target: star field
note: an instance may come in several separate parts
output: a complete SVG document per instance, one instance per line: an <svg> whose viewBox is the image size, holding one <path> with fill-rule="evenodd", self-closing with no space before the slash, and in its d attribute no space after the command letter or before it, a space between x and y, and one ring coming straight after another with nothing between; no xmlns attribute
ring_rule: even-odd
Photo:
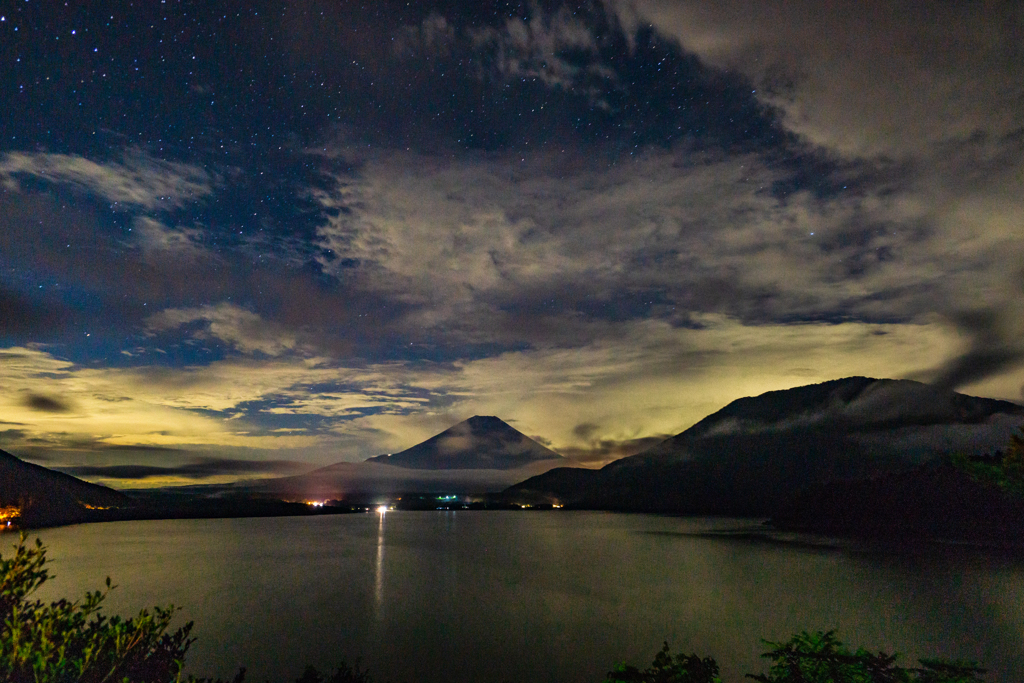
<svg viewBox="0 0 1024 683"><path fill-rule="evenodd" d="M298 2L208 3L172 0L94 3L16 0L0 14L0 214L0 426L0 448L116 486L229 480L342 461L400 450L472 414L497 415L546 445L590 463L606 462L680 431L736 397L851 375L924 379L979 395L1021 400L1024 224L1021 11L1015 3L995 3L983 13L958 4L918 15L913 4L794 3L781 10L728 1L713 8L687 2Z"/></svg>

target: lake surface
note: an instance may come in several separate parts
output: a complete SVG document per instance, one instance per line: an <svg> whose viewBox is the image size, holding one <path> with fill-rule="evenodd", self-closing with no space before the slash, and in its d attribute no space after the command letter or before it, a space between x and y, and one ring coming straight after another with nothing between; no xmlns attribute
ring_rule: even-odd
<svg viewBox="0 0 1024 683"><path fill-rule="evenodd" d="M743 681L742 673L763 671L761 638L786 639L794 631L836 629L845 643L901 652L904 666L923 656L976 659L989 668L988 681L1024 681L1024 560L954 548L898 552L806 543L808 537L766 533L751 521L584 512L414 512L395 512L295 518L122 522L40 530L56 578L41 590L42 599L77 596L100 587L108 574L118 586L107 600L107 613L133 614L143 607L171 603L181 607L182 621L195 620L187 672L228 678L243 664L251 681L294 681L309 662L323 670L359 657L377 682L598 682L619 661L647 666L665 639L678 650L717 657L726 681Z"/></svg>

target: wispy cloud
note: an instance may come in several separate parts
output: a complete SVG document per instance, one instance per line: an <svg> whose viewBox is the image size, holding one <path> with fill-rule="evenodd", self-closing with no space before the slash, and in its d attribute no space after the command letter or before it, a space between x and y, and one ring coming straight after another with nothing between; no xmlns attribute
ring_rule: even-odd
<svg viewBox="0 0 1024 683"><path fill-rule="evenodd" d="M849 156L914 155L938 142L985 133L999 136L1024 126L1024 84L1019 77L1024 60L1020 47L1020 28L1024 13L1019 2L993 2L981 13L973 5L961 3L928 4L852 0L824 3L806 0L781 4L744 2L686 3L669 0L632 0L616 4L626 15L652 24L712 65L747 72L758 89L758 96L782 110L786 127L815 143Z"/></svg>
<svg viewBox="0 0 1024 683"><path fill-rule="evenodd" d="M133 480L181 478L198 480L225 475L270 475L283 476L308 471L310 466L299 462L280 460L249 460L218 458L202 458L191 463L170 467L147 465L108 465L65 467L60 470L76 476L91 478Z"/></svg>
<svg viewBox="0 0 1024 683"><path fill-rule="evenodd" d="M148 216L138 216L133 224L134 238L134 244L138 245L146 255L176 258L178 259L201 256L203 250L201 244L202 231L192 228L170 227Z"/></svg>
<svg viewBox="0 0 1024 683"><path fill-rule="evenodd" d="M939 150L925 162L906 169L869 160L834 171L841 190L833 197L804 192L780 196L775 189L790 173L755 155L717 157L680 150L649 151L635 160L594 170L550 152L524 162L505 154L453 162L440 157L385 150L365 159L358 178L340 178L336 192L320 194L324 206L336 214L320 227L324 269L363 290L396 299L411 308L399 325L422 334L458 335L464 341L538 344L579 338L581 320L659 317L683 322L689 313L721 313L756 323L826 320L904 321L969 306L983 288L1008 301L1015 296L1016 261L1024 254L1024 228L1008 218L1024 207L1011 193L990 191L1022 169L1021 162L981 164L984 154L1002 155L1000 146L980 143ZM957 170L968 166L986 177L971 184L958 179Z"/></svg>
<svg viewBox="0 0 1024 683"><path fill-rule="evenodd" d="M199 321L203 326L190 332L195 339L215 338L230 344L247 355L258 351L269 356L276 356L296 348L297 342L293 334L263 319L258 315L241 307L225 302L213 306L209 305L195 308L179 309L166 309L147 318L146 328L155 333L170 331Z"/></svg>
<svg viewBox="0 0 1024 683"><path fill-rule="evenodd" d="M19 176L26 176L94 193L114 205L122 205L127 209L165 210L180 207L212 194L214 179L200 167L158 159L138 150L133 150L126 153L122 161L100 163L78 155L68 154L9 152L0 159L0 179L8 188L17 189Z"/></svg>

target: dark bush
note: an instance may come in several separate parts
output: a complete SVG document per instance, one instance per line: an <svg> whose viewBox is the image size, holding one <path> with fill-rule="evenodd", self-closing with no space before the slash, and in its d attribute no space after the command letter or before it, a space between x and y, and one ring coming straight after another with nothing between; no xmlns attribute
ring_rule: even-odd
<svg viewBox="0 0 1024 683"><path fill-rule="evenodd" d="M151 611L143 610L134 618L107 617L101 614L101 604L112 586L108 577L105 591L88 592L82 599L73 602L63 599L47 604L29 598L49 577L44 548L38 539L33 547L26 544L23 534L11 558L0 557L0 680L10 683L168 683L179 680L186 652L193 641L189 637L191 622L171 633L169 629L175 611L173 607L156 607Z"/></svg>

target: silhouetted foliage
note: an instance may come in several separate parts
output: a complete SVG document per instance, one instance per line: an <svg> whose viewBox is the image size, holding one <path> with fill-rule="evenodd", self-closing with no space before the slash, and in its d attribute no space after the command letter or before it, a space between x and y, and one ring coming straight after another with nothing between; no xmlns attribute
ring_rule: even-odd
<svg viewBox="0 0 1024 683"><path fill-rule="evenodd" d="M1010 441L1005 451L992 458L969 458L962 456L954 457L954 464L969 474L978 481L994 483L1004 492L1018 498L1024 498L1024 426L1010 437Z"/></svg>
<svg viewBox="0 0 1024 683"><path fill-rule="evenodd" d="M977 676L985 671L972 663L922 659L920 668L904 668L896 665L897 656L881 652L874 654L863 649L851 653L837 638L834 631L811 634L805 632L795 635L785 643L763 642L772 648L761 656L773 660L768 674L746 674L747 678L764 683L979 683L983 680ZM605 683L721 683L718 664L714 659L693 654L672 656L667 642L655 657L652 667L642 671L630 665L621 664L608 674Z"/></svg>
<svg viewBox="0 0 1024 683"><path fill-rule="evenodd" d="M715 660L709 657L702 658L695 654L672 656L669 651L669 644L665 642L662 649L656 654L651 668L642 671L631 665L621 664L608 674L605 683L721 683L718 664Z"/></svg>
<svg viewBox="0 0 1024 683"><path fill-rule="evenodd" d="M761 656L772 660L770 672L758 675L747 674L748 678L764 683L966 683L982 681L977 675L985 672L972 663L920 660L921 668L904 668L895 664L898 655L881 652L875 654L861 648L851 653L837 638L834 631L812 634L805 632L795 635L785 643L764 642L773 648Z"/></svg>
<svg viewBox="0 0 1024 683"><path fill-rule="evenodd" d="M343 660L334 673L325 678L318 670L311 666L307 666L302 676L296 680L296 683L374 683L368 672L364 670L360 670L359 661L357 660L354 667L350 667Z"/></svg>
<svg viewBox="0 0 1024 683"><path fill-rule="evenodd" d="M168 630L175 611L173 607L155 607L152 612L143 609L135 618L107 617L101 614L101 604L112 587L108 577L105 590L89 592L80 600L73 602L63 599L48 604L28 599L50 577L44 548L38 538L34 546L26 545L23 534L11 558L0 557L0 679L8 683L168 683L179 679L186 651L194 640L189 638L192 622L172 632Z"/></svg>

